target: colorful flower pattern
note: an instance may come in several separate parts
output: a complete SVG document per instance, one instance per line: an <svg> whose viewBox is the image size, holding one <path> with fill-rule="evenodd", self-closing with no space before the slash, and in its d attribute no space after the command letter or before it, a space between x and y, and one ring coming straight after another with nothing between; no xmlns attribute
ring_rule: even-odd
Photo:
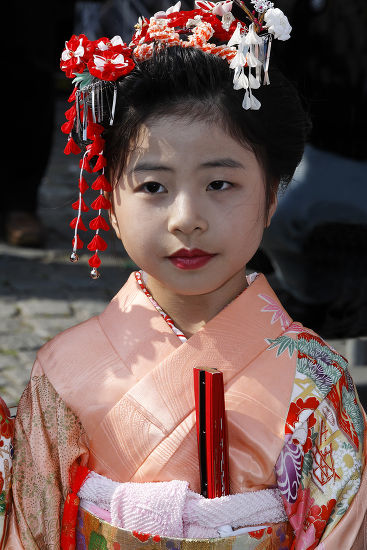
<svg viewBox="0 0 367 550"><path fill-rule="evenodd" d="M6 525L10 509L10 498L11 478L12 456L13 452L12 441L14 430L14 419L11 417L9 409L1 397L0 398L0 548L3 534L6 530Z"/></svg>
<svg viewBox="0 0 367 550"><path fill-rule="evenodd" d="M276 465L278 486L282 493L286 511L295 533L295 550L314 550L335 527L350 505L359 488L363 464L362 445L364 430L364 421L351 377L348 372L346 360L311 331L298 325L292 324L283 334L274 340L268 340L270 350L276 350L275 357L287 352L290 357L296 356L296 371L293 391L285 427L285 444L281 452Z"/></svg>
<svg viewBox="0 0 367 550"><path fill-rule="evenodd" d="M273 313L271 321L271 325L279 321L283 329L287 328L291 323L291 321L288 315L279 303L279 302L270 296L263 294L259 294L259 297L267 303L262 309L261 312L269 312Z"/></svg>
<svg viewBox="0 0 367 550"><path fill-rule="evenodd" d="M114 550L215 550L287 550L291 549L292 530L287 522L278 524L244 534L228 538L206 539L182 539L165 537L116 528L83 509L79 508L76 531L77 542L76 550L99 549Z"/></svg>

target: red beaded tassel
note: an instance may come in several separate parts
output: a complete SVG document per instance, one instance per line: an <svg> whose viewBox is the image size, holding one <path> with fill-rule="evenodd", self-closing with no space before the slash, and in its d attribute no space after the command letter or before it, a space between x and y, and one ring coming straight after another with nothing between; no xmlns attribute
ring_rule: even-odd
<svg viewBox="0 0 367 550"><path fill-rule="evenodd" d="M105 193L111 192L112 188L104 174L105 168L107 163L105 157L103 156L104 140L100 137L103 127L94 122L88 124L88 130L89 136L93 141L89 147L89 151L87 155L87 161L94 156L98 157L92 172L102 172L95 180L91 187L94 191L99 191L99 196L91 203L91 208L98 211L98 215L90 223L90 228L95 230L95 235L87 246L88 250L95 252L89 260L89 264L91 268L91 276L94 280L99 277L98 267L100 266L101 261L98 255L98 251L104 251L108 246L106 242L99 234L100 230L109 230L109 226L101 214L103 209L109 210L111 206L110 201L106 198Z"/></svg>
<svg viewBox="0 0 367 550"><path fill-rule="evenodd" d="M73 480L71 484L71 491L68 495L65 501L62 519L61 538L60 542L61 550L75 550L76 544L76 527L77 517L80 499L77 494L90 472L90 470L85 466L78 466Z"/></svg>
<svg viewBox="0 0 367 550"><path fill-rule="evenodd" d="M89 187L83 175L84 164L86 157L86 153L85 153L81 162L80 174L79 179L79 196L78 200L72 204L72 208L78 212L76 217L70 222L70 227L74 229L74 237L72 241L73 249L70 258L71 262L76 262L79 258L77 254L77 250L83 248L84 244L80 238L78 234L78 230L86 231L87 229L84 224L81 218L81 212L87 212L89 209L84 200L82 196Z"/></svg>
<svg viewBox="0 0 367 550"><path fill-rule="evenodd" d="M105 170L107 162L103 154L105 141L101 136L104 130L103 126L99 123L102 117L101 102L96 100L101 90L92 88L90 93L92 97L92 110L87 107L88 92L75 89L69 99L69 102L75 102L65 113L67 121L61 127L63 132L69 134L67 144L64 150L65 154L73 153L78 154L82 151L72 138L71 133L75 125L83 132L83 140L87 139L91 142L88 146L80 162L79 193L78 200L72 204L72 208L77 211L77 216L71 221L70 225L74 230L74 236L72 242L73 250L69 259L73 262L79 261L77 250L83 248L84 244L78 233L79 230L85 231L87 230L81 218L82 213L89 210L82 196L89 187L83 175L84 170L90 173L100 173L91 187L94 191L99 191L99 196L91 203L91 208L98 211L97 216L91 220L89 227L96 232L86 248L94 253L88 262L91 268L91 276L94 280L99 277L98 267L101 263L98 253L107 249L107 244L100 234L100 230L109 231L109 225L101 214L103 209L108 210L112 206L105 194L111 192L112 188L105 175ZM113 123L114 109L116 101L116 88L115 86L113 105L110 122ZM91 168L90 161L97 156L93 169Z"/></svg>
<svg viewBox="0 0 367 550"><path fill-rule="evenodd" d="M76 250L83 248L84 243L80 238L78 234L78 229L86 231L85 226L81 219L81 213L89 210L82 196L88 188L88 185L83 175L86 154L84 154L82 161L81 159L79 182L79 196L77 201L72 204L72 208L77 211L77 216L71 221L70 225L74 230L74 236L72 241L73 249L70 258L71 262L76 262L79 258ZM75 125L76 118L79 126L79 118L82 114L79 104L78 92L76 86L68 100L70 103L74 102L73 104L65 113L67 121L60 127L63 133L69 134L68 141L64 151L65 154L80 154L81 150L72 137L71 133Z"/></svg>

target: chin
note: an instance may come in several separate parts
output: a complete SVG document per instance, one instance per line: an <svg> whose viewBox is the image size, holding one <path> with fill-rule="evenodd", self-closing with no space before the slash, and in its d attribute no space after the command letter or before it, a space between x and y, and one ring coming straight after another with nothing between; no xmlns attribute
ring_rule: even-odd
<svg viewBox="0 0 367 550"><path fill-rule="evenodd" d="M203 282L195 281L193 278L184 282L181 284L177 284L177 280L170 284L170 282L163 282L163 286L165 286L177 294L184 296L196 296L208 294L213 293L224 285L226 281L220 282L214 282L210 283L207 279L203 273Z"/></svg>

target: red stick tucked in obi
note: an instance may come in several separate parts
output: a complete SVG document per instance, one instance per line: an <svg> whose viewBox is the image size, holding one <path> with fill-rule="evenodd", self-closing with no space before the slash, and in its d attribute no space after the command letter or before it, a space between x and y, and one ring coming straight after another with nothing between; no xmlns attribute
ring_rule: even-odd
<svg viewBox="0 0 367 550"><path fill-rule="evenodd" d="M228 446L225 416L223 373L214 368L194 367L194 376L195 402L200 472L201 494L207 498L215 498L229 494Z"/></svg>

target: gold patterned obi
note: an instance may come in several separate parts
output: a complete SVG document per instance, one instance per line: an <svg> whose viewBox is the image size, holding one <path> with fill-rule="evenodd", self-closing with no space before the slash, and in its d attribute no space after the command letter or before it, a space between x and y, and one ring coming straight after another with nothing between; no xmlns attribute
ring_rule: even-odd
<svg viewBox="0 0 367 550"><path fill-rule="evenodd" d="M292 528L288 522L274 524L262 530L231 537L210 539L190 539L159 537L158 535L144 534L115 527L80 507L79 508L76 530L76 550L83 550L290 550L294 536Z"/></svg>

